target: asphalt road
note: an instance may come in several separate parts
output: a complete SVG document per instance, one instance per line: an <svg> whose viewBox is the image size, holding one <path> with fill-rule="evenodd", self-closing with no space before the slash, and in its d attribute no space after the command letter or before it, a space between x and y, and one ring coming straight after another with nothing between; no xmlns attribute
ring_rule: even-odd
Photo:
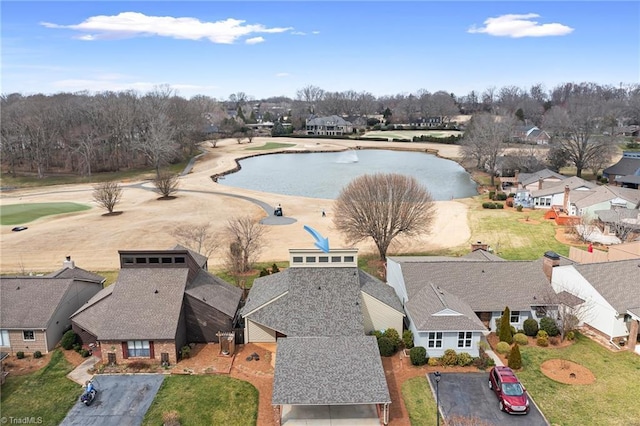
<svg viewBox="0 0 640 426"><path fill-rule="evenodd" d="M90 406L86 406L79 401L82 391L82 387L78 386L78 401L67 414L61 425L66 426L136 426L140 425L155 396L159 389L164 377L163 375L99 375L94 377L94 383L98 392L96 399Z"/></svg>
<svg viewBox="0 0 640 426"><path fill-rule="evenodd" d="M458 416L477 419L487 424L496 425L510 425L547 426L548 424L535 405L530 401L530 412L526 415L513 415L500 411L497 397L488 387L489 372L485 373L442 373L438 388L441 413L447 419ZM433 374L429 374L428 378L435 394L436 384Z"/></svg>

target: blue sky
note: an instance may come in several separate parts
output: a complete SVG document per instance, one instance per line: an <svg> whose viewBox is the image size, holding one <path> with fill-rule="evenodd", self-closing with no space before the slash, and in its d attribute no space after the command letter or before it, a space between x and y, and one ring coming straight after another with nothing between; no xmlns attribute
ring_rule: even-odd
<svg viewBox="0 0 640 426"><path fill-rule="evenodd" d="M311 84L328 91L368 91L376 96L442 90L461 96L475 90L512 85L525 88L541 82L548 90L563 82L592 82L615 85L640 82L640 2L473 1L469 2L393 1L286 1L109 2L2 1L1 8L1 93L45 93L134 89L144 93L159 84L169 84L185 97L202 94L221 99L240 91L256 98L284 95L294 97L297 90Z"/></svg>

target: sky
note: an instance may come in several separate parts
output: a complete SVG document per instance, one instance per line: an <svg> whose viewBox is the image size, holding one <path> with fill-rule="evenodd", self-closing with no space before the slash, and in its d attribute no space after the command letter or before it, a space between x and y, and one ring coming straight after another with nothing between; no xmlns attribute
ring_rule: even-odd
<svg viewBox="0 0 640 426"><path fill-rule="evenodd" d="M1 1L1 93L44 94L85 91L93 92L131 90L146 92L166 83L186 98L201 94L222 100L239 91L257 99L275 96L295 97L297 91L311 85L333 92L352 90L380 96L442 90L462 96L473 90L480 92L491 87L515 86L526 89L541 83L547 90L566 82L592 82L609 85L640 83L640 1L536 1L447 1L253 1L153 1L131 2L103 1Z"/></svg>

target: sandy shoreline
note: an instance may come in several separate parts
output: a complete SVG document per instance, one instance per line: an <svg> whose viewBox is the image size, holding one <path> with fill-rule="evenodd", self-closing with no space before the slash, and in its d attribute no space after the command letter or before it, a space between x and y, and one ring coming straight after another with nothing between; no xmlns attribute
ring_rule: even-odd
<svg viewBox="0 0 640 426"><path fill-rule="evenodd" d="M259 146L269 142L293 143L294 147L269 152L296 151L333 151L355 146L353 141L312 139L255 138L252 144L239 144L234 140L220 141L215 149L207 147L207 153L198 159L190 173L180 178L179 191L175 200L161 201L148 181L122 181L124 189L122 200L115 209L123 212L120 216L107 217L101 216L105 212L92 201L92 185L86 184L33 188L0 193L0 206L12 204L44 202L76 202L93 206L90 210L65 215L49 216L27 224L28 230L21 232L11 232L12 226L2 226L0 234L0 269L2 273L51 271L60 267L66 255L71 256L79 267L94 271L118 269L118 250L147 249L163 249L175 245L176 241L170 231L178 225L211 223L213 229L221 231L229 219L241 215L250 215L259 220L265 216L264 211L254 203L212 192L246 195L273 205L275 199L285 208L285 215L295 218L298 222L288 225L268 226L264 248L260 257L261 261L287 260L289 248L313 248L313 239L302 227L309 225L329 239L331 247L347 247L346 242L334 228L331 220L333 200L288 196L228 187L212 181L211 176L236 167L236 159L258 154L262 151L247 151L246 148ZM470 237L465 203L454 201L437 201L437 215L431 234L418 238L399 240L390 251L395 254L450 248L467 244ZM438 150L439 156L446 158L458 158L459 146L428 143L411 143L411 150ZM363 148L406 149L408 143L379 142L360 140L355 143ZM209 264L214 269L220 266L224 246L211 256ZM375 248L371 242L356 244L361 253L375 253ZM327 213L327 218L321 215L323 208Z"/></svg>

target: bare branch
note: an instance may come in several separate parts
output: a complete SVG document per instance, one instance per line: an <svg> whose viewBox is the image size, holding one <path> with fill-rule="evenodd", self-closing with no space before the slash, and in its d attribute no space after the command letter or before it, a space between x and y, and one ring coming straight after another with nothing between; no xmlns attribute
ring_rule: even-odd
<svg viewBox="0 0 640 426"><path fill-rule="evenodd" d="M106 182L100 183L94 186L93 197L94 201L100 206L108 210L109 213L113 213L114 208L120 200L123 192L121 186L115 181Z"/></svg>

